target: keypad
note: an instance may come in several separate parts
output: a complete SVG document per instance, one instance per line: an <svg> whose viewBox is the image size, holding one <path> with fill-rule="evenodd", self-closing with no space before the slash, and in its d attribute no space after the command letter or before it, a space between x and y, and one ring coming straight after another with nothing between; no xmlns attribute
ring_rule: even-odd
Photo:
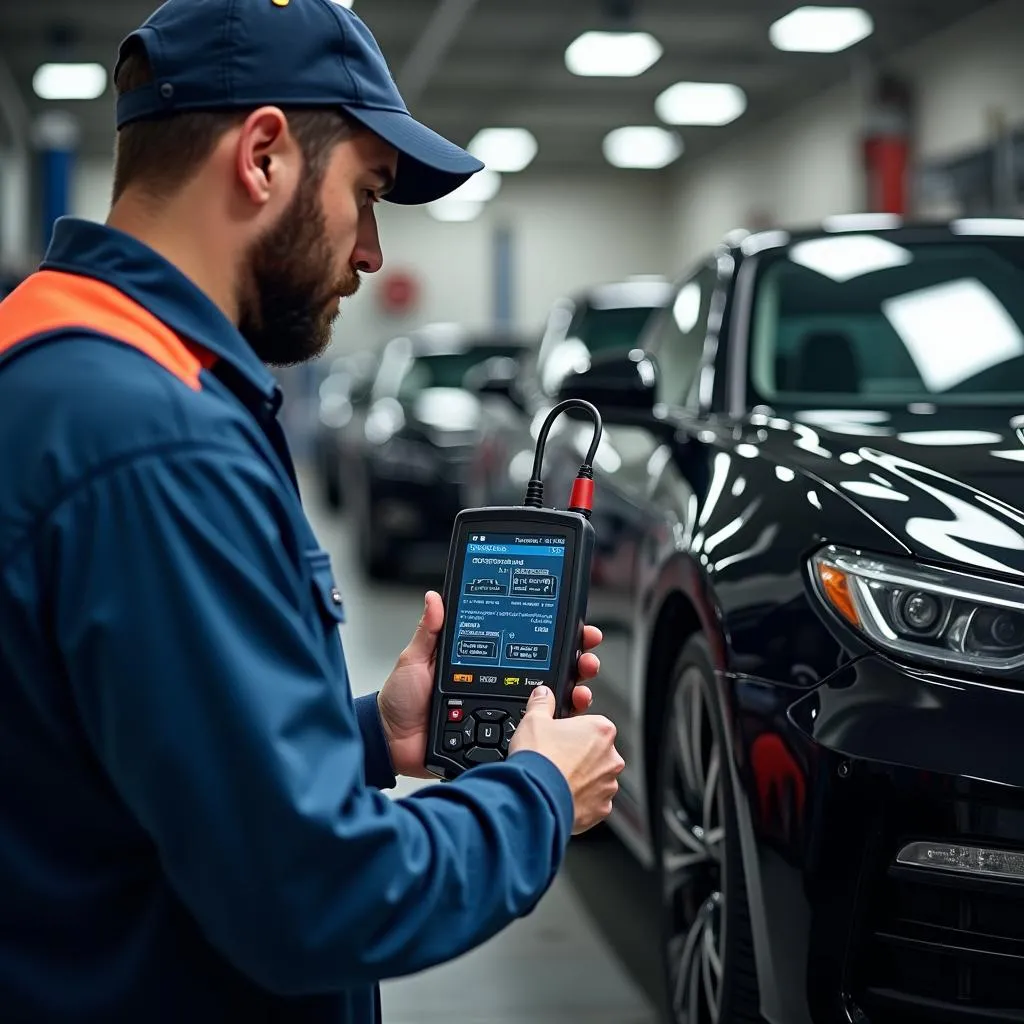
<svg viewBox="0 0 1024 1024"><path fill-rule="evenodd" d="M526 702L500 702L484 696L477 701L470 698L449 699L442 708L444 730L441 743L444 752L469 767L479 764L494 763L504 760L517 725L526 711Z"/></svg>

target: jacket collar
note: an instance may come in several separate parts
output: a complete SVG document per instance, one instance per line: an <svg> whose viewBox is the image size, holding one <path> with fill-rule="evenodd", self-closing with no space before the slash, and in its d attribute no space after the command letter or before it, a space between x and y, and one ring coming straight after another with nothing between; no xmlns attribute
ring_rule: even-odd
<svg viewBox="0 0 1024 1024"><path fill-rule="evenodd" d="M81 274L106 282L136 301L177 333L197 343L228 364L242 380L255 389L276 408L280 405L280 391L275 378L257 356L246 340L209 297L176 267L153 250L130 235L108 226L72 217L64 217L57 221L41 268Z"/></svg>

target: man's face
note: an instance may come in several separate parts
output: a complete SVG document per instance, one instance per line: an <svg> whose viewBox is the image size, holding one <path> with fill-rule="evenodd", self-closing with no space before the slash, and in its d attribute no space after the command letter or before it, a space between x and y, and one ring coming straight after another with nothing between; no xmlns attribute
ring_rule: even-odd
<svg viewBox="0 0 1024 1024"><path fill-rule="evenodd" d="M271 366L290 366L310 360L322 354L331 341L331 327L339 313L341 300L358 290L360 273L377 273L382 263L374 206L394 180L398 153L372 133L361 132L334 147L320 180L307 170L290 204L278 221L253 244L239 307L239 329L262 361Z"/></svg>

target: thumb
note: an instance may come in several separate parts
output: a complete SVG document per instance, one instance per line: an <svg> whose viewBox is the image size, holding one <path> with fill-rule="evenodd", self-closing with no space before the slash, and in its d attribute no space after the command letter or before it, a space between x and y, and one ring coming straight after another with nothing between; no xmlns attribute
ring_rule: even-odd
<svg viewBox="0 0 1024 1024"><path fill-rule="evenodd" d="M436 591L428 591L425 596L424 609L413 636L406 649L406 654L414 659L427 660L434 655L439 634L443 624L444 612L442 597Z"/></svg>
<svg viewBox="0 0 1024 1024"><path fill-rule="evenodd" d="M545 686L539 686L534 689L529 698L527 708L527 713L540 714L550 718L554 718L555 706L555 699L553 691Z"/></svg>

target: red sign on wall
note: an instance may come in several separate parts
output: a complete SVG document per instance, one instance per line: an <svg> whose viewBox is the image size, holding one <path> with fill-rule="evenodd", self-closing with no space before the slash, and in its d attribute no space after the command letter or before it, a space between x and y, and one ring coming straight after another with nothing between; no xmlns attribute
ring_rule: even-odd
<svg viewBox="0 0 1024 1024"><path fill-rule="evenodd" d="M394 271L385 275L380 282L378 293L380 305L385 312L391 315L405 315L412 311L417 304L419 297L419 283L417 278L409 272L403 271Z"/></svg>

